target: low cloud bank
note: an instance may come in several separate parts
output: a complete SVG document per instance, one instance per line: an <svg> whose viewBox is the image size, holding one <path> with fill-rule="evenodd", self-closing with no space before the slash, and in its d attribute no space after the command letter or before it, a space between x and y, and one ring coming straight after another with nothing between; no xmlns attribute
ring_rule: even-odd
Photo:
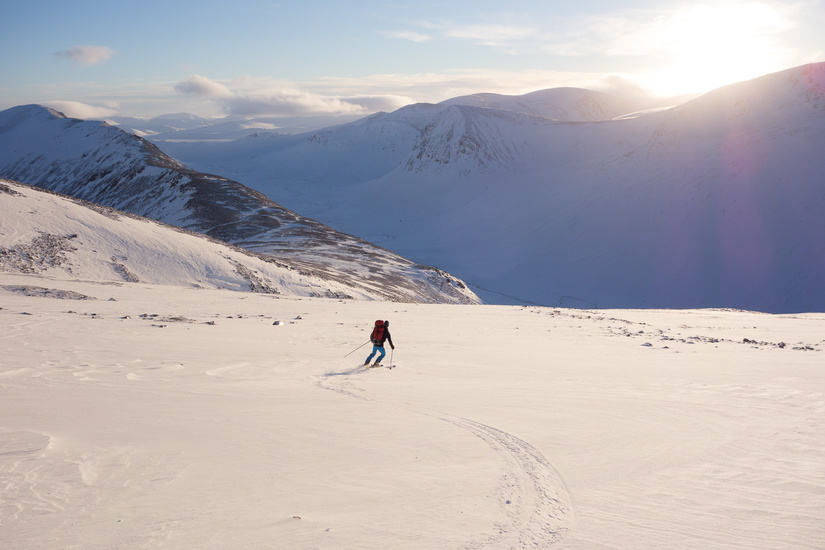
<svg viewBox="0 0 825 550"><path fill-rule="evenodd" d="M98 46L84 45L82 46L75 46L65 50L59 51L54 54L57 58L70 61L83 66L90 66L104 63L115 55L115 51L110 48L103 46Z"/></svg>
<svg viewBox="0 0 825 550"><path fill-rule="evenodd" d="M200 75L194 75L174 86L176 91L183 94L211 98L226 114L248 116L300 116L330 114L367 114L378 111L392 111L410 102L408 98L391 95L359 96L348 97L344 96L333 96L307 92L296 89L274 89L255 91L233 91L229 86Z"/></svg>

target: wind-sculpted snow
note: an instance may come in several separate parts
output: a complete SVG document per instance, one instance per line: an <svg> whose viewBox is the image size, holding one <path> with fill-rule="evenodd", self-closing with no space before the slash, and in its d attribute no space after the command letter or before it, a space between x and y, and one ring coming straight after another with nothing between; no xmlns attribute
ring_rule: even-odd
<svg viewBox="0 0 825 550"><path fill-rule="evenodd" d="M417 265L398 255L283 208L262 194L229 179L193 171L167 156L151 143L105 124L68 119L53 111L37 106L22 106L0 113L0 176L19 181L205 234L220 240L270 256L309 277L334 281L381 299L412 302L476 303L478 299L461 281L439 270Z"/></svg>

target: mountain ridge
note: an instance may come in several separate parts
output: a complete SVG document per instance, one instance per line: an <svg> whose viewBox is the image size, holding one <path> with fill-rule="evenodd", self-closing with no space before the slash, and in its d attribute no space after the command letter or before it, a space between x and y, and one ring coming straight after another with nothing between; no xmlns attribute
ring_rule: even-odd
<svg viewBox="0 0 825 550"><path fill-rule="evenodd" d="M381 299L380 295L328 279L229 244L203 234L52 191L5 179L0 179L0 271L34 276L40 279L83 280L106 284L135 283L254 292L284 296L374 300Z"/></svg>
<svg viewBox="0 0 825 550"><path fill-rule="evenodd" d="M297 135L260 133L227 143L162 143L164 151L204 174L221 173L233 180L212 176L205 190L239 181L305 215L424 264L437 265L459 275L492 302L611 308L673 308L720 307L775 312L825 311L825 255L818 241L825 232L821 206L825 201L825 161L816 146L825 142L825 63L815 63L727 86L666 110L607 118L619 111L594 110L600 120L560 120L546 117L550 93L511 98L479 94L437 104L418 104L341 125ZM235 226L244 226L248 248L262 244L251 235L262 222L257 215L236 215ZM220 193L201 192L203 208L213 222L221 219ZM588 90L564 89L556 95L574 99L587 105ZM218 234L233 227L215 223L202 229ZM235 211L255 212L240 200ZM531 108L530 97L544 101Z"/></svg>
<svg viewBox="0 0 825 550"><path fill-rule="evenodd" d="M338 278L350 285L366 287L374 295L397 301L438 301L475 304L479 300L457 279L436 268L418 265L396 254L286 209L262 194L227 178L205 174L189 169L165 154L152 143L104 123L65 118L58 112L40 107L23 106L0 113L0 177L16 180L200 232L255 252L270 255L297 268L330 278Z"/></svg>
<svg viewBox="0 0 825 550"><path fill-rule="evenodd" d="M820 205L825 201L825 160L817 151L825 141L825 62L795 68L715 90L673 108L636 116L593 121L560 121L512 110L463 105L466 99L441 105L414 105L338 127L295 136L263 138L210 147L171 148L174 155L190 164L226 172L297 210L373 242L379 242L416 261L440 265L479 289L490 289L484 298L506 295L505 304L520 301L548 305L582 304L607 308L649 307L660 308L723 307L776 312L825 311L823 253L814 236L825 234Z"/></svg>

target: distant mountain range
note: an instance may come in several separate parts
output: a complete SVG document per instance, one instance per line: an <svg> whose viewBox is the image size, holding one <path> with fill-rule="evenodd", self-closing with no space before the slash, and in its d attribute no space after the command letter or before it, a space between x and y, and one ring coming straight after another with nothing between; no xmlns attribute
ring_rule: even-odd
<svg viewBox="0 0 825 550"><path fill-rule="evenodd" d="M183 113L173 113L146 119L130 117L113 117L105 121L128 132L157 142L172 141L227 141L241 138L261 131L276 132L282 134L291 134L307 132L353 121L362 117L355 115L283 117L249 117L234 115L223 117L206 117Z"/></svg>
<svg viewBox="0 0 825 550"><path fill-rule="evenodd" d="M435 104L418 104L335 127L297 135L263 133L226 143L165 143L164 149L194 168L228 175L307 215L423 263L438 265L463 278L487 301L609 308L737 308L776 312L825 311L825 64L819 62L725 87L672 108L645 110L612 96L579 89L553 89L517 97L477 94Z"/></svg>
<svg viewBox="0 0 825 550"><path fill-rule="evenodd" d="M115 116L107 118L105 122L156 143L173 142L190 142L231 141L263 132L289 135L311 132L355 121L364 117L357 115L330 115L271 117L231 115L223 117L207 117L184 112L166 114L150 118ZM497 109L518 110L553 119L571 121L589 121L602 120L642 110L669 107L682 103L696 96L692 95L656 99L643 96L616 97L608 94L571 88L561 88L539 91L520 96L482 93L459 97L445 101L441 105L458 104Z"/></svg>
<svg viewBox="0 0 825 550"><path fill-rule="evenodd" d="M231 180L190 170L167 156L150 142L100 122L69 119L59 113L40 106L22 106L0 112L0 177L33 185L191 230L272 258L280 264L308 277L314 289L319 279L330 280L330 296L347 294L341 287L351 287L351 294L383 300L418 302L475 303L479 300L461 281L436 268L418 265L394 253L294 213L261 194Z"/></svg>
<svg viewBox="0 0 825 550"><path fill-rule="evenodd" d="M209 141L159 140L154 145L97 123L68 120L38 107L21 107L0 113L0 175L142 214L298 263L313 260L329 278L348 273L354 280L386 264L386 251L363 242L377 243L419 264L436 265L462 278L488 302L600 308L736 308L772 312L825 311L825 63L816 63L728 86L668 109L653 109L607 94L566 87L517 96L478 94L434 104L419 104L340 125L296 134L262 130L233 141L213 125ZM466 301L461 282L442 272L422 271L455 294L451 299ZM281 208L244 184L290 208ZM193 119L202 134L210 125Z"/></svg>

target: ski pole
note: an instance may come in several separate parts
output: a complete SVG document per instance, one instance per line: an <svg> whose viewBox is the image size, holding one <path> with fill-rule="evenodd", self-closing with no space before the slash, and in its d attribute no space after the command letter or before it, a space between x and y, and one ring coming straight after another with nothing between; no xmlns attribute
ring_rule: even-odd
<svg viewBox="0 0 825 550"><path fill-rule="evenodd" d="M393 361L394 348L391 348L391 352L390 367L394 366Z"/></svg>
<svg viewBox="0 0 825 550"><path fill-rule="evenodd" d="M357 348L353 350L344 356L345 357L347 357L362 347L370 342L370 340L369 340Z"/></svg>

